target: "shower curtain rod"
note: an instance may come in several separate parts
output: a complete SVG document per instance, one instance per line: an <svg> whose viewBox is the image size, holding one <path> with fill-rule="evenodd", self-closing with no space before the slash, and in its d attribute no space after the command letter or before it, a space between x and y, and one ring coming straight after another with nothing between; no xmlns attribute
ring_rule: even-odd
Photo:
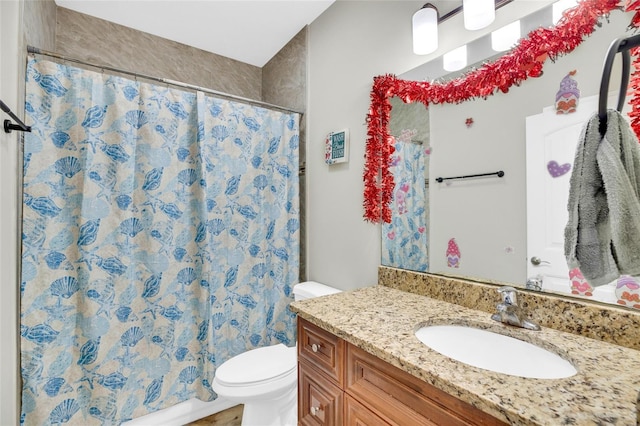
<svg viewBox="0 0 640 426"><path fill-rule="evenodd" d="M303 112L273 104L226 93L174 80L142 74L120 69L113 67L95 64L79 59L68 57L52 52L43 50L32 46L27 46L28 53L36 54L55 58L63 61L72 62L92 67L128 75L179 87L203 92L236 101L266 108L276 110L304 115Z"/></svg>

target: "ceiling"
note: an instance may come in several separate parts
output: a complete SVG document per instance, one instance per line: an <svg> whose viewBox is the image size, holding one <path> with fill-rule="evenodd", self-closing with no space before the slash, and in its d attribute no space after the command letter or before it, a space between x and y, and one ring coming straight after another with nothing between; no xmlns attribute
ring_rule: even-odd
<svg viewBox="0 0 640 426"><path fill-rule="evenodd" d="M320 16L335 0L67 0L54 0L58 6L181 43L259 67L263 66L291 40L300 30ZM436 0L430 2L438 9L440 17L462 5L462 0ZM381 0L359 0L363 1L383 1Z"/></svg>
<svg viewBox="0 0 640 426"><path fill-rule="evenodd" d="M448 13L461 6L462 6L462 0L437 0L428 2L435 6L438 11L438 16L441 18Z"/></svg>
<svg viewBox="0 0 640 426"><path fill-rule="evenodd" d="M55 0L59 6L181 43L259 67L263 66L303 28L314 20L336 0L127 0Z"/></svg>

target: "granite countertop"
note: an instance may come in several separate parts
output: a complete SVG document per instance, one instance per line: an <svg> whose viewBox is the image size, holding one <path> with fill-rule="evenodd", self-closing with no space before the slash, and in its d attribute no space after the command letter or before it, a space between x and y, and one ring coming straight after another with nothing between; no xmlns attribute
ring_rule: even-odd
<svg viewBox="0 0 640 426"><path fill-rule="evenodd" d="M640 419L637 406L640 389L640 351L548 328L535 332L501 324L490 319L489 313L378 285L357 290L291 303L291 309L298 315L389 363L445 391L512 425L563 424L587 425L591 424L636 425ZM429 348L418 340L414 334L417 329L427 324L446 324L469 325L494 331L532 343L552 351L570 361L578 371L577 375L562 379L538 379L522 378L489 371L455 361Z"/></svg>

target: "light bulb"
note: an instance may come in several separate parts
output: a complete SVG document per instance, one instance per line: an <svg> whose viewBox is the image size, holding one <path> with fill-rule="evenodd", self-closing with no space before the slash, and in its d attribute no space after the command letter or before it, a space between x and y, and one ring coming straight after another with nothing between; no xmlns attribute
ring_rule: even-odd
<svg viewBox="0 0 640 426"><path fill-rule="evenodd" d="M505 51L511 49L521 37L521 29L520 20L517 20L491 33L491 45L493 50L499 52Z"/></svg>
<svg viewBox="0 0 640 426"><path fill-rule="evenodd" d="M491 24L495 18L495 5L494 0L463 0L463 5L464 27L468 30L479 30Z"/></svg>
<svg viewBox="0 0 640 426"><path fill-rule="evenodd" d="M412 21L413 41L413 50L416 55L425 55L434 52L438 47L438 13L436 8L429 3L427 3L413 15Z"/></svg>
<svg viewBox="0 0 640 426"><path fill-rule="evenodd" d="M462 46L444 54L443 57L443 68L447 71L451 72L461 70L467 66L467 44Z"/></svg>

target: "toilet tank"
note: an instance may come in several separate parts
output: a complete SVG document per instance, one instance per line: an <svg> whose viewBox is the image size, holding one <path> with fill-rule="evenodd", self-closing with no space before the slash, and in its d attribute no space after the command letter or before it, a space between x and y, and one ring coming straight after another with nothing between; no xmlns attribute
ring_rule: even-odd
<svg viewBox="0 0 640 426"><path fill-rule="evenodd" d="M341 290L316 282L312 281L309 281L297 284L293 287L294 300L298 301L322 296L341 292Z"/></svg>

